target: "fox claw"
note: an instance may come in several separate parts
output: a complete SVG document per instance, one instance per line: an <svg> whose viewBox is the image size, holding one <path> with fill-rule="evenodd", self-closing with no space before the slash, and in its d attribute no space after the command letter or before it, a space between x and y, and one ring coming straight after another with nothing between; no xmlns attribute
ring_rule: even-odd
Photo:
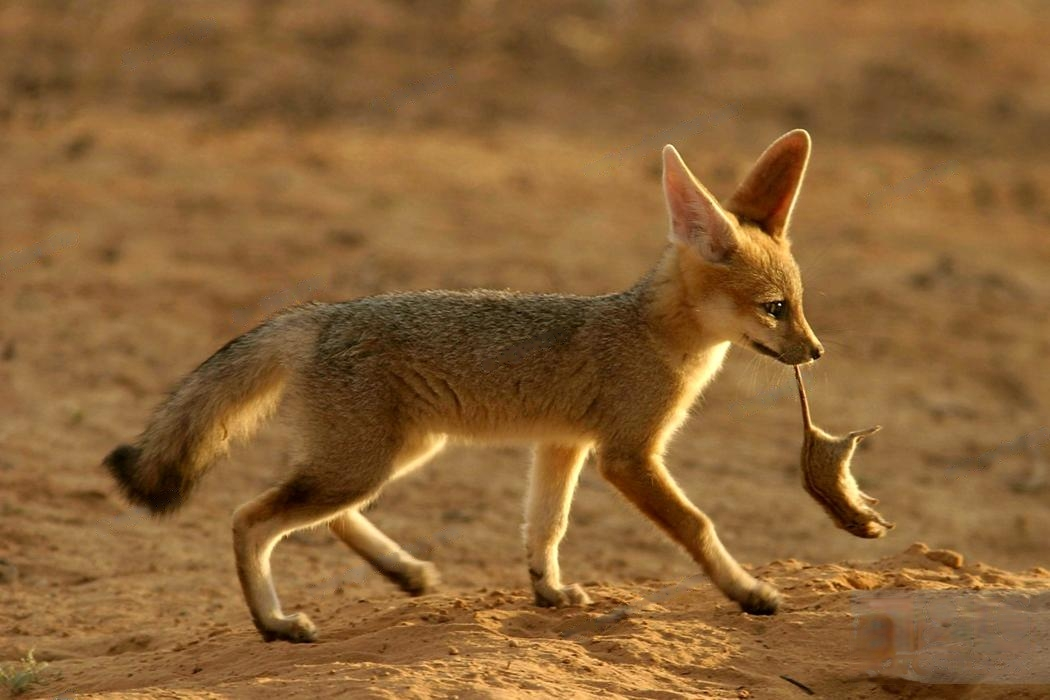
<svg viewBox="0 0 1050 700"><path fill-rule="evenodd" d="M592 600L579 584L570 584L559 588L546 586L542 587L538 586L534 589L536 605L540 607L551 607L558 608L576 606L586 606L591 604Z"/></svg>
<svg viewBox="0 0 1050 700"><path fill-rule="evenodd" d="M291 615L280 618L264 626L257 622L256 624L265 642L280 641L286 641L294 643L312 643L317 641L318 633L317 628L304 613L294 613Z"/></svg>
<svg viewBox="0 0 1050 700"><path fill-rule="evenodd" d="M440 574L436 566L430 562L422 562L419 568L411 571L381 572L385 576L396 584L404 591L414 597L423 595L432 591L440 583Z"/></svg>
<svg viewBox="0 0 1050 700"><path fill-rule="evenodd" d="M753 615L771 615L776 613L781 603L781 597L777 589L770 585L759 581L757 586L750 591L744 600L738 601L739 605L744 612Z"/></svg>

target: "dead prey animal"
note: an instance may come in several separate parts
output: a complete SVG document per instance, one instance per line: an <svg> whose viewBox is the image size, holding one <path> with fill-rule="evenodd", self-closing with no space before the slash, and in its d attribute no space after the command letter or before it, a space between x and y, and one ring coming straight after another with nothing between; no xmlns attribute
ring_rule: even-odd
<svg viewBox="0 0 1050 700"><path fill-rule="evenodd" d="M880 538L894 526L871 507L879 501L860 490L850 470L852 457L860 441L880 430L880 426L852 432L843 437L831 435L812 424L808 402L800 371L797 365L795 371L803 419L804 441L801 453L801 465L804 488L826 511L836 526L862 538Z"/></svg>

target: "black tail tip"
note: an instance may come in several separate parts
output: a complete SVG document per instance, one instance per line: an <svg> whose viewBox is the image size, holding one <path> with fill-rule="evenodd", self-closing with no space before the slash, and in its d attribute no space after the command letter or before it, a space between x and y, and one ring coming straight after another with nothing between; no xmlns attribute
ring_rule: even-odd
<svg viewBox="0 0 1050 700"><path fill-rule="evenodd" d="M138 460L141 454L141 450L133 445L121 444L106 456L103 463L111 474L126 493L132 488L135 482L133 477Z"/></svg>
<svg viewBox="0 0 1050 700"><path fill-rule="evenodd" d="M103 464L116 481L122 493L131 504L145 507L154 513L166 513L174 510L182 504L184 494L186 490L176 473L174 479L169 477L151 488L142 480L142 470L140 462L142 454L141 448L132 445L122 444L117 447L104 458Z"/></svg>

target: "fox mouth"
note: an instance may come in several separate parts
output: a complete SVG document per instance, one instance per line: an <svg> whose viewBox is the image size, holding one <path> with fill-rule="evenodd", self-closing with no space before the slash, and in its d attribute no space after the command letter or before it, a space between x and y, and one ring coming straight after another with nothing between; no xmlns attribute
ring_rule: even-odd
<svg viewBox="0 0 1050 700"><path fill-rule="evenodd" d="M777 360L783 362L783 358L782 353L777 352L765 345L753 339L745 334L744 338L752 349L762 354Z"/></svg>

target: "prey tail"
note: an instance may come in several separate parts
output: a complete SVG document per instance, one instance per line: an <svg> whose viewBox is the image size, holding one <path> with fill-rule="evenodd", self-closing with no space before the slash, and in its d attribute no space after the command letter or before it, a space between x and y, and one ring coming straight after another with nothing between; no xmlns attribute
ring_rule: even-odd
<svg viewBox="0 0 1050 700"><path fill-rule="evenodd" d="M810 410L807 397L802 378L800 368L796 365L794 369L797 384L804 427L807 431L811 431L813 427L811 419Z"/></svg>
<svg viewBox="0 0 1050 700"><path fill-rule="evenodd" d="M171 512L182 506L199 481L214 463L227 453L230 437L249 437L261 420L269 416L277 406L297 350L308 344L317 333L304 308L300 307L277 316L229 342L187 376L155 411L147 427L133 443L118 446L102 461L131 503L143 506L155 513Z"/></svg>

